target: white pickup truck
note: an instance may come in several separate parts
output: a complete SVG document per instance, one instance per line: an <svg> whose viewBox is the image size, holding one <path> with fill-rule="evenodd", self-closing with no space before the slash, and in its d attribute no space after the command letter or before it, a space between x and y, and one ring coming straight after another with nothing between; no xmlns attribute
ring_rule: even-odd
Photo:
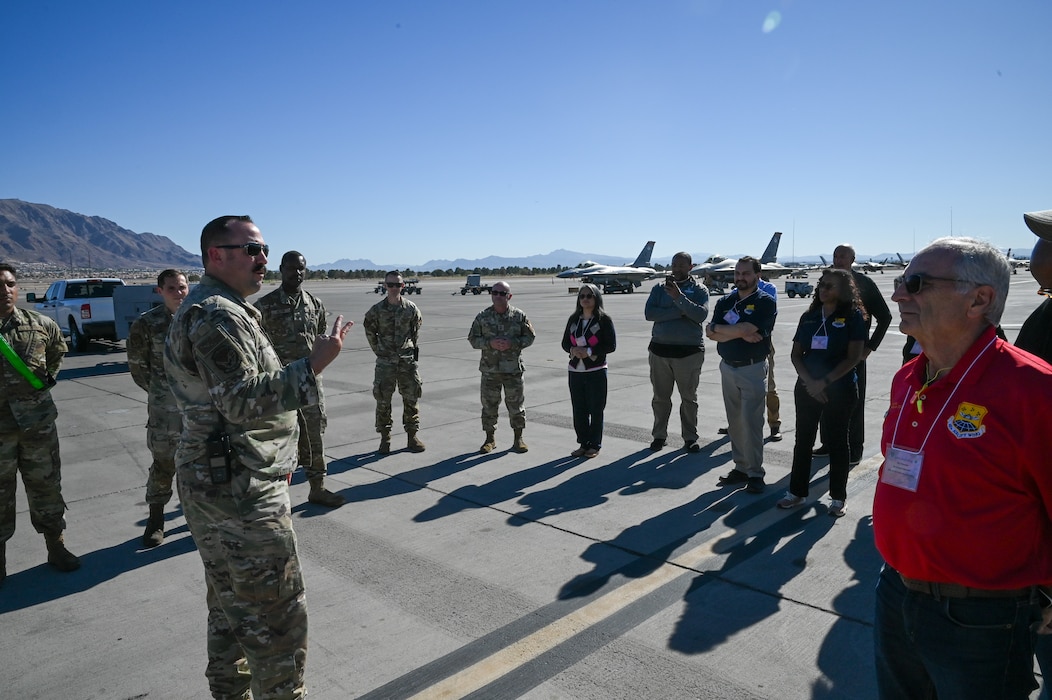
<svg viewBox="0 0 1052 700"><path fill-rule="evenodd" d="M93 279L72 279L58 280L50 285L43 298L39 298L33 293L26 293L27 302L35 304L35 310L56 321L74 349L78 351L86 350L89 342L94 339L117 340L113 303L114 289L125 285L124 280L117 278L97 278Z"/></svg>

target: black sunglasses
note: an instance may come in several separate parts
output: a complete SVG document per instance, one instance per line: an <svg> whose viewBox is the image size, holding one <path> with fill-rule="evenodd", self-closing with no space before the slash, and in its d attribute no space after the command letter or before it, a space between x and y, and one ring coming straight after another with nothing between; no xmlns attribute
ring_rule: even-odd
<svg viewBox="0 0 1052 700"><path fill-rule="evenodd" d="M265 256L269 256L270 249L269 245L251 242L243 244L230 244L216 245L212 247L223 249L243 249L248 256L252 257L256 257L262 252Z"/></svg>
<svg viewBox="0 0 1052 700"><path fill-rule="evenodd" d="M391 288L401 287L403 283L393 282L386 282L386 287Z"/></svg>
<svg viewBox="0 0 1052 700"><path fill-rule="evenodd" d="M586 293L584 294L580 294L578 298L581 299L595 298L595 295L590 293Z"/></svg>
<svg viewBox="0 0 1052 700"><path fill-rule="evenodd" d="M489 294L502 297L506 297L510 295L510 292L502 290L491 290Z"/></svg>
<svg viewBox="0 0 1052 700"><path fill-rule="evenodd" d="M969 280L931 276L923 273L916 273L911 275L898 277L893 281L895 290L904 285L907 292L912 295L918 294L935 281L942 281L958 283L978 284Z"/></svg>

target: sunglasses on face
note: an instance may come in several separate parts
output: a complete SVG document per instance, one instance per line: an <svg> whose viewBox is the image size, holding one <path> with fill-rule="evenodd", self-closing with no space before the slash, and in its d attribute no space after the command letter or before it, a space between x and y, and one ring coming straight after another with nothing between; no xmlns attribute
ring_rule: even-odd
<svg viewBox="0 0 1052 700"><path fill-rule="evenodd" d="M500 290L491 290L491 295L502 297L506 297L510 294L508 291Z"/></svg>
<svg viewBox="0 0 1052 700"><path fill-rule="evenodd" d="M387 288L394 288L401 287L403 283L393 282L387 282L385 283Z"/></svg>
<svg viewBox="0 0 1052 700"><path fill-rule="evenodd" d="M820 283L818 286L820 290L836 290L838 286L836 283Z"/></svg>
<svg viewBox="0 0 1052 700"><path fill-rule="evenodd" d="M580 294L578 298L581 299L594 299L595 295L590 293L586 293L584 294Z"/></svg>
<svg viewBox="0 0 1052 700"><path fill-rule="evenodd" d="M223 249L243 249L249 257L256 257L262 252L265 256L269 256L269 245L251 242L243 244L226 244L213 246L213 247Z"/></svg>
<svg viewBox="0 0 1052 700"><path fill-rule="evenodd" d="M894 288L897 289L901 286L905 287L906 292L912 295L918 294L928 287L932 286L933 282L939 281L976 284L968 280L932 276L922 273L917 273L899 277L894 280Z"/></svg>

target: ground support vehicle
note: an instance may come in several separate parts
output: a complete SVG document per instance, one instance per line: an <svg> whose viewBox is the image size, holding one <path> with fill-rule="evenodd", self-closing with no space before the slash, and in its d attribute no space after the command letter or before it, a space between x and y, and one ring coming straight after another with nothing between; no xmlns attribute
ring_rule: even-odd
<svg viewBox="0 0 1052 700"><path fill-rule="evenodd" d="M117 340L124 340L129 336L131 325L145 312L165 302L154 285L126 285L113 290L113 305Z"/></svg>
<svg viewBox="0 0 1052 700"><path fill-rule="evenodd" d="M789 298L793 298L798 295L802 297L807 297L813 294L814 290L814 286L809 282L801 280L786 280L784 291Z"/></svg>
<svg viewBox="0 0 1052 700"><path fill-rule="evenodd" d="M98 339L117 340L113 301L114 290L125 285L124 280L117 278L80 278L59 280L52 283L41 300L33 293L26 293L27 302L35 304L34 310L56 321L74 350L85 351L90 341Z"/></svg>
<svg viewBox="0 0 1052 700"><path fill-rule="evenodd" d="M460 294L465 295L470 292L473 294L478 295L490 292L491 285L481 283L481 274L469 274L466 279L466 284L460 288Z"/></svg>

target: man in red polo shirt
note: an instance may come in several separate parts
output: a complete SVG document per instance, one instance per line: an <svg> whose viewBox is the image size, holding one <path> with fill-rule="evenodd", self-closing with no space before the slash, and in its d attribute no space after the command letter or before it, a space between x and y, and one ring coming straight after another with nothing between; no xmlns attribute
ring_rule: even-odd
<svg viewBox="0 0 1052 700"><path fill-rule="evenodd" d="M873 519L876 544L886 563L878 582L874 630L878 686L881 698L1026 699L1037 686L1033 671L1033 651L1048 586L1052 583L1052 471L1052 433L1047 426L1047 401L1052 392L1052 367L998 338L995 333L1008 292L1010 269L1004 254L985 242L966 238L943 238L933 242L911 259L891 298L899 304L900 330L919 340L924 352L901 368L894 378L882 442L884 458L874 499Z"/></svg>

